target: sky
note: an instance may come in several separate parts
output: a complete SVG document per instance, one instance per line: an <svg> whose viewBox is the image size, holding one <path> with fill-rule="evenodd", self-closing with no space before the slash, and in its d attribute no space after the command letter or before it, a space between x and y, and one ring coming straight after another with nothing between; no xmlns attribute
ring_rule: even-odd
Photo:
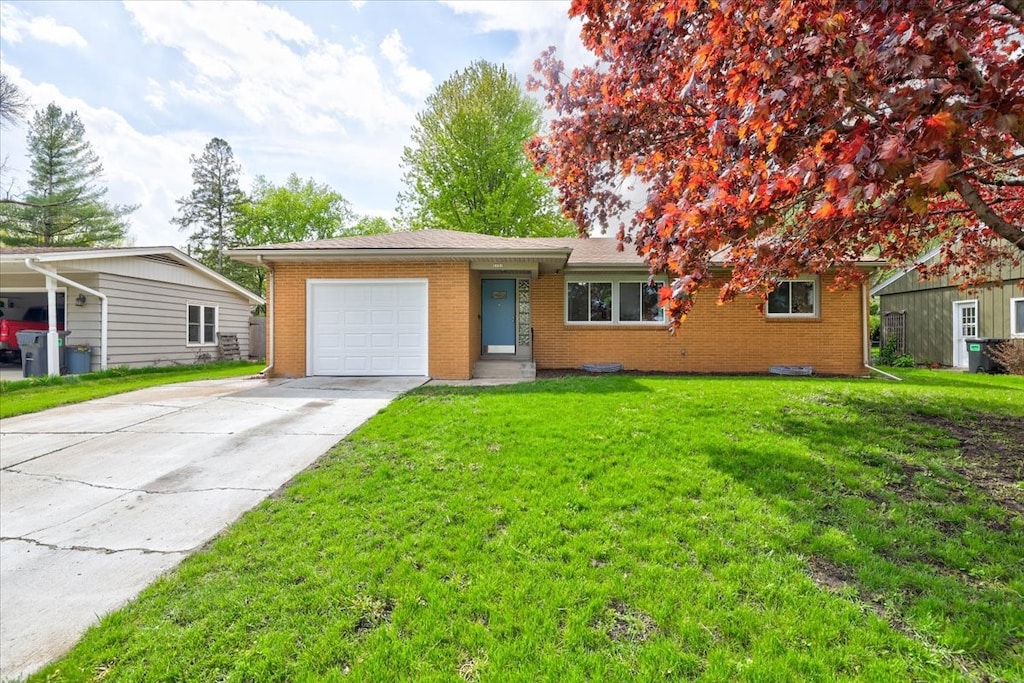
<svg viewBox="0 0 1024 683"><path fill-rule="evenodd" d="M190 155L198 156L213 136L227 140L243 170L242 185L247 190L258 174L280 184L292 173L324 183L344 196L358 214L393 216L398 193L402 190L401 153L428 95L451 74L480 59L503 64L524 83L542 49L554 44L568 66L590 62L579 38L579 22L568 20L569 0L398 1L384 0L253 2L76 1L0 2L0 68L30 100L33 111L54 102L66 111L76 111L85 127L86 137L102 161L109 202L140 206L131 217L131 243L137 246L184 246L186 235L169 221L177 212L176 200L192 191ZM0 158L6 159L0 192L15 196L26 188L25 126L0 129Z"/></svg>

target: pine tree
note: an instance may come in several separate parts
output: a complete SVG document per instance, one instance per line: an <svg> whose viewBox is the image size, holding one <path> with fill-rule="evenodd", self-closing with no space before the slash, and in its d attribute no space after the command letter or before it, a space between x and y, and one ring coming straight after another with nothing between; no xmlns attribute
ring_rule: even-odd
<svg viewBox="0 0 1024 683"><path fill-rule="evenodd" d="M0 220L0 241L7 246L111 246L124 242L128 231L127 216L138 207L108 204L104 199L108 189L100 184L103 168L99 159L86 139L84 126L75 112L66 113L52 102L48 107L35 113L28 135L28 155L30 159L29 189L22 199L13 203L5 203Z"/></svg>
<svg viewBox="0 0 1024 683"><path fill-rule="evenodd" d="M179 215L171 220L182 230L190 230L188 241L190 253L204 263L222 274L227 264L223 253L236 242L235 232L246 197L239 185L240 165L235 161L231 147L226 141L215 137L206 146L201 156L191 155L193 188L190 194L178 200Z"/></svg>

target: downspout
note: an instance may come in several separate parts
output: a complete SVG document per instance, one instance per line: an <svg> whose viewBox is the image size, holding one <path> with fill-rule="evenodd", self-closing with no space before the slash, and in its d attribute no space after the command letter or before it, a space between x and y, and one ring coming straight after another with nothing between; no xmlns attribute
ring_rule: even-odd
<svg viewBox="0 0 1024 683"><path fill-rule="evenodd" d="M101 305L101 370L106 370L108 366L108 300L106 295L54 272L41 267L35 263L33 257L25 258L25 266L31 270L42 274L48 278L48 290L50 290L50 279L59 281L67 285L74 287L99 298ZM48 362L49 374L59 374L59 369L57 353L57 336L52 314L55 309L55 303L52 297L48 302L50 306L50 331L48 335Z"/></svg>
<svg viewBox="0 0 1024 683"><path fill-rule="evenodd" d="M897 381L902 381L902 379L894 375L879 369L870 365L870 341L869 332L870 328L869 319L870 312L869 299L869 292L866 280L862 285L863 337L863 363L865 368L876 373L880 374L889 379Z"/></svg>
<svg viewBox="0 0 1024 683"><path fill-rule="evenodd" d="M258 254L256 258L258 264L267 269L268 275L266 305L267 327L267 361L268 365L258 374L265 377L269 377L274 367L274 322L273 311L276 304L274 288L274 270L268 264L264 263L262 255Z"/></svg>

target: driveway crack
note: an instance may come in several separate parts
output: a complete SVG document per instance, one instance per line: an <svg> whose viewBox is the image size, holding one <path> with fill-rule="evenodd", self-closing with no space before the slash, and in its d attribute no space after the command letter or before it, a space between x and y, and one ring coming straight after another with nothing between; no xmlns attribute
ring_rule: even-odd
<svg viewBox="0 0 1024 683"><path fill-rule="evenodd" d="M114 549L110 548L85 546L81 545L65 546L48 543L25 537L0 537L0 541L12 541L28 543L35 546L57 551L67 551L90 552L107 555L130 552L136 552L146 554L171 555L180 555L187 554L193 550L160 550L138 547Z"/></svg>
<svg viewBox="0 0 1024 683"><path fill-rule="evenodd" d="M269 488L243 487L215 487L172 490L152 490L134 487L121 487L110 485L105 485L71 478L61 477L57 475L33 473L15 469L10 469L6 471L40 479L63 483L73 483L96 489L127 493L133 492L154 495L172 495L184 493L194 493L226 491L271 492L275 489Z"/></svg>

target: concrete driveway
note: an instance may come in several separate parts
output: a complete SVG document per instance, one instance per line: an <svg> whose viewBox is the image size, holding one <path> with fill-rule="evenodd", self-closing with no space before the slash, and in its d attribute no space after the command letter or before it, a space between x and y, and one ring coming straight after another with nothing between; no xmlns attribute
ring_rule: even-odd
<svg viewBox="0 0 1024 683"><path fill-rule="evenodd" d="M0 421L0 679L25 676L68 650L97 618L119 607L293 477L398 395L422 383L425 378L308 378L296 380L233 379L204 381L157 387Z"/></svg>

